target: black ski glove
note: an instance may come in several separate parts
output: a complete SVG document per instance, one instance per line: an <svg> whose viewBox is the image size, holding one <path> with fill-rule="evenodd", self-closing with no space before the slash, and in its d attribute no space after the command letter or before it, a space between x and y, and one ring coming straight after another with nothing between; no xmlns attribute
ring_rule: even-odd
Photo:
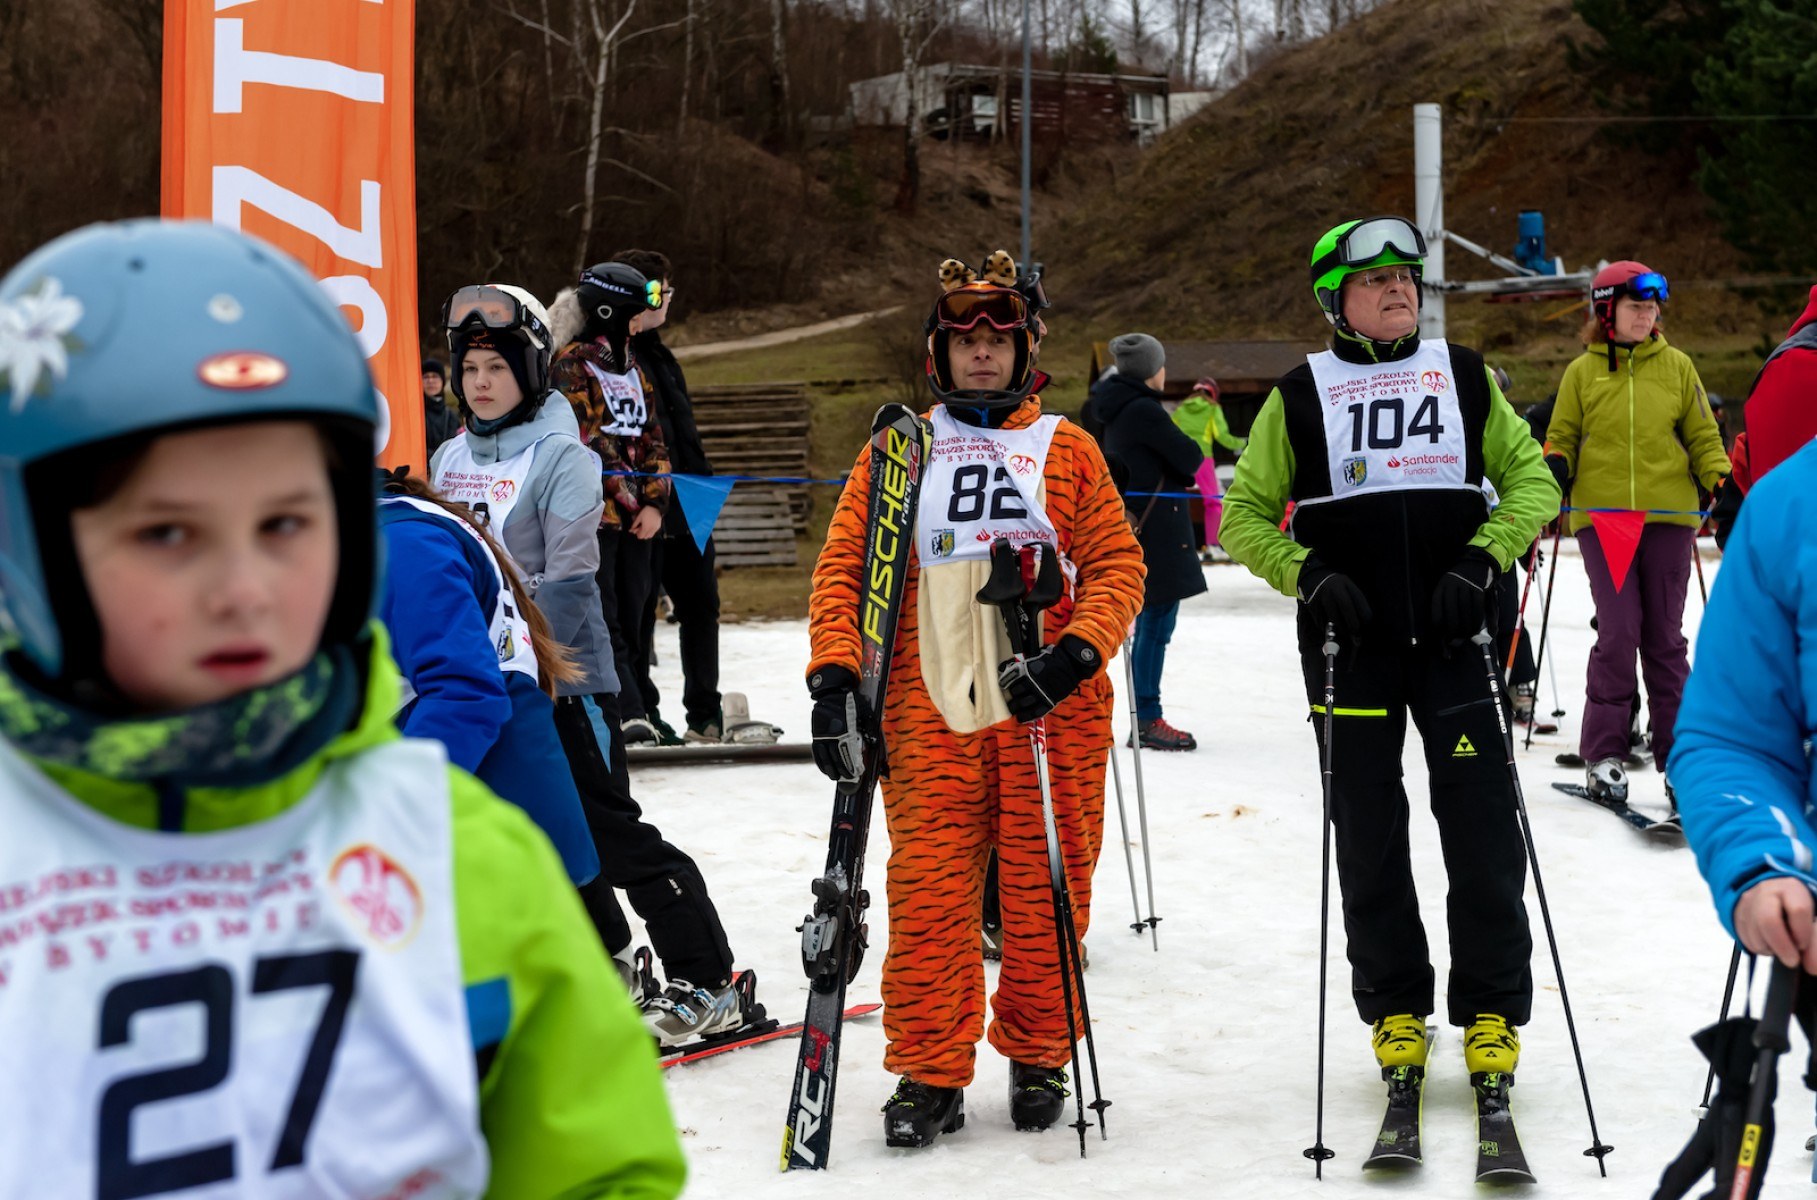
<svg viewBox="0 0 1817 1200"><path fill-rule="evenodd" d="M1682 1200L1709 1174L1715 1189L1703 1195L1725 1198L1731 1195L1757 1052L1751 1041L1758 1023L1751 1017L1736 1017L1700 1031L1692 1038L1700 1050L1714 1063L1718 1089L1707 1112L1679 1156L1665 1168L1652 1200ZM1759 1166L1747 1193L1750 1198L1759 1197L1775 1132L1770 1093L1756 1158Z"/></svg>
<svg viewBox="0 0 1817 1200"><path fill-rule="evenodd" d="M1565 458L1560 455L1547 455L1544 461L1556 480L1561 492L1568 494L1571 480L1570 468Z"/></svg>
<svg viewBox="0 0 1817 1200"><path fill-rule="evenodd" d="M812 752L816 767L827 777L836 781L855 780L862 775L866 765L867 751L863 732L868 722L869 712L866 700L857 692L858 678L843 666L824 666L813 672L807 682L814 703L811 716Z"/></svg>
<svg viewBox="0 0 1817 1200"><path fill-rule="evenodd" d="M1330 569L1314 553L1302 563L1297 584L1297 596L1320 632L1328 624L1334 624L1338 633L1354 638L1372 618L1372 611L1363 593L1349 577Z"/></svg>
<svg viewBox="0 0 1817 1200"><path fill-rule="evenodd" d="M1472 637L1490 622L1490 598L1500 574L1499 565L1486 549L1473 546L1468 548L1436 585L1431 601L1431 619L1435 633L1446 645Z"/></svg>
<svg viewBox="0 0 1817 1200"><path fill-rule="evenodd" d="M1000 664L999 681L1012 715L1019 721L1029 723L1043 718L1101 667L1101 656L1091 645L1075 635L1067 634L1027 659L1011 659Z"/></svg>
<svg viewBox="0 0 1817 1200"><path fill-rule="evenodd" d="M1726 543L1734 528L1743 504L1744 493L1731 476L1723 476L1718 482L1711 515L1714 528L1714 534L1719 550L1726 550Z"/></svg>

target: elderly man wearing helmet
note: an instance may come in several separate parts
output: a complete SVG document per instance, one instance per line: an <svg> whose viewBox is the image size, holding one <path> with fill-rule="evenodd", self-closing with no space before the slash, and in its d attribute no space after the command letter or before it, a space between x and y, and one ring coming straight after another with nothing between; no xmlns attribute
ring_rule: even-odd
<svg viewBox="0 0 1817 1200"><path fill-rule="evenodd" d="M1655 762L1665 768L1689 667L1682 625L1694 547L1705 499L1731 471L1706 392L1688 355L1667 344L1658 324L1662 305L1669 296L1667 280L1640 262L1624 260L1604 266L1592 280L1591 314L1583 334L1587 349L1566 367L1547 434L1547 463L1568 495L1570 531L1578 538L1596 607L1598 637L1589 659L1580 746L1592 797L1626 802L1629 784L1621 761L1628 751L1630 722L1638 700L1635 660L1638 651L1646 687ZM1595 510L1645 511L1645 524L1625 578L1617 584L1591 512Z"/></svg>
<svg viewBox="0 0 1817 1200"><path fill-rule="evenodd" d="M953 259L941 266L944 290L930 324L928 380L935 397L914 548L882 719L890 769L881 789L892 849L888 865L889 945L883 971L888 1070L903 1077L885 1112L885 1138L890 1145L923 1146L964 1124L963 1096L984 1024L984 968L979 954L981 890L991 847L999 857L1004 954L988 1040L1011 1062L1009 1117L1018 1128L1044 1129L1058 1117L1067 1094L1062 1066L1071 1054L1049 888L1041 803L1028 736L1020 723L1046 716L1054 808L1079 934L1087 929L1092 871L1102 840L1104 770L1111 743L1112 690L1102 666L1121 644L1142 602L1143 558L1097 445L1079 427L1043 411L1033 386L1031 315L1008 254L998 250L980 275ZM860 457L845 487L815 570L810 605L812 722L818 766L836 780L848 772L834 750L845 732L849 704L859 703L859 604L869 473L869 454ZM998 537L1043 542L1065 562L1072 586L1047 615L1044 647L1005 694L998 684L999 665L1010 656L999 615L974 599L989 573L989 545Z"/></svg>
<svg viewBox="0 0 1817 1200"><path fill-rule="evenodd" d="M1467 640L1493 625L1496 582L1558 510L1558 491L1527 428L1498 390L1479 354L1417 333L1424 237L1403 218L1380 217L1340 224L1317 241L1310 266L1314 292L1335 333L1331 347L1279 380L1255 420L1223 507L1222 542L1233 558L1299 602L1298 640L1306 690L1315 714L1324 714L1327 629L1336 629L1335 702L1331 719L1312 723L1331 770L1331 809L1353 994L1386 1078L1424 1077L1435 983L1413 880L1408 841L1409 802L1402 783L1402 748L1409 714L1421 734L1449 883L1449 1021L1469 1029L1463 1044L1469 1072L1512 1072L1531 1005L1531 940L1524 903L1525 859L1502 733L1483 657ZM1279 529L1289 501L1295 502L1290 534ZM1491 512L1486 496L1491 485L1501 501Z"/></svg>

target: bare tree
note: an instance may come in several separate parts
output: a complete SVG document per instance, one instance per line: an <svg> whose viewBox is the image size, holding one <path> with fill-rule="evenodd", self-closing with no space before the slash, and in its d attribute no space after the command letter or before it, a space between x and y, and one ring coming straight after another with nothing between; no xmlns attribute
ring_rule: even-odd
<svg viewBox="0 0 1817 1200"><path fill-rule="evenodd" d="M1276 40L1294 42L1304 40L1306 33L1305 19L1302 0L1274 0L1274 30Z"/></svg>
<svg viewBox="0 0 1817 1200"><path fill-rule="evenodd" d="M920 189L919 143L921 115L919 108L922 55L950 14L942 10L937 0L891 0L901 53L905 106L903 167L896 199L896 208L905 214L916 212Z"/></svg>
<svg viewBox="0 0 1817 1200"><path fill-rule="evenodd" d="M771 30L769 72L769 85L771 101L771 130L775 142L780 145L787 141L793 122L790 115L789 84L785 34L786 0L770 0Z"/></svg>
<svg viewBox="0 0 1817 1200"><path fill-rule="evenodd" d="M635 11L637 0L628 0L624 10L608 28L605 9L613 0L584 0L594 39L590 73L592 90L584 181L581 227L573 271L576 276L585 267L595 218L598 167L601 156L604 108L611 65L616 61L616 45L621 33ZM578 42L572 48L578 60L585 61L586 48Z"/></svg>
<svg viewBox="0 0 1817 1200"><path fill-rule="evenodd" d="M701 0L687 0L685 24L683 64L678 110L677 135L684 133L689 115L695 56L695 35Z"/></svg>

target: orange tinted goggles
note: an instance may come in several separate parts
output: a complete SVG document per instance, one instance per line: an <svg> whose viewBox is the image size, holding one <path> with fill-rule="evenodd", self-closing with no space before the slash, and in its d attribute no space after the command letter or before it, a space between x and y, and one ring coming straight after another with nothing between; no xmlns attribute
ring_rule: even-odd
<svg viewBox="0 0 1817 1200"><path fill-rule="evenodd" d="M1029 317L1027 302L1021 294L1007 289L973 290L961 289L943 294L936 306L935 317L938 327L954 331L969 331L984 322L996 330L1005 331L1026 328Z"/></svg>

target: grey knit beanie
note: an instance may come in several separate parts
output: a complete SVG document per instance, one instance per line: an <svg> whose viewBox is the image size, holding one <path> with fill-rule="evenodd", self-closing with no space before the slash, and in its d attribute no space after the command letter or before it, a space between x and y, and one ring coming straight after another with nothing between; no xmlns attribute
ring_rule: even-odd
<svg viewBox="0 0 1817 1200"><path fill-rule="evenodd" d="M1109 343L1109 348L1119 374L1134 381L1146 381L1155 375L1165 365L1165 354L1161 343L1150 335L1137 332L1118 336Z"/></svg>

